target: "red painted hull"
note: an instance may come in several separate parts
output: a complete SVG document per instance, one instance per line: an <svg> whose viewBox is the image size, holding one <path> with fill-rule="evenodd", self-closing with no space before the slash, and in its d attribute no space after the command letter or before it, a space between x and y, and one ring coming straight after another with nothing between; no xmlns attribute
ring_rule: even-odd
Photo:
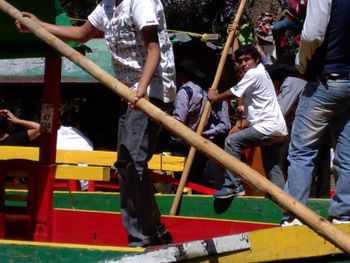
<svg viewBox="0 0 350 263"><path fill-rule="evenodd" d="M127 235L122 225L120 213L91 212L72 210L54 210L53 217L54 222L53 237L53 242L82 244L91 245L100 245L127 246ZM268 228L275 227L277 224L259 223L245 222L226 220L219 220L196 218L163 216L162 221L166 226L173 237L175 243L183 242L187 241L212 238L225 235L234 234Z"/></svg>

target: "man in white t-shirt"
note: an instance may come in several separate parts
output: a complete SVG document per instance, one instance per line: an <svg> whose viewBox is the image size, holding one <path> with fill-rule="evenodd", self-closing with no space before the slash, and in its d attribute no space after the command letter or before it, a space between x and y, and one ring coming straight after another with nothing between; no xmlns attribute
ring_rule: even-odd
<svg viewBox="0 0 350 263"><path fill-rule="evenodd" d="M214 101L220 101L232 98L242 98L244 102L244 111L248 124L248 128L239 131L228 136L225 141L225 151L239 159L242 151L247 148L261 146L264 170L269 179L278 186L283 189L284 185L284 179L283 174L279 165L279 142L283 141L287 133L286 124L278 104L273 84L261 61L260 55L254 46L242 46L234 52L236 62L244 73L243 77L239 83L223 93L219 94L217 90L209 89L208 96L209 100ZM227 198L245 194L241 179L226 169L225 176L225 182L221 189L213 195L217 198Z"/></svg>
<svg viewBox="0 0 350 263"><path fill-rule="evenodd" d="M57 137L56 150L74 150L93 151L93 144L90 139L86 137L84 133L79 129L80 125L79 117L79 113L72 107L65 107L62 111L60 121L60 126L57 132ZM80 190L84 191L88 190L88 180L80 180ZM79 163L78 166L87 166L87 163Z"/></svg>
<svg viewBox="0 0 350 263"><path fill-rule="evenodd" d="M153 185L148 175L147 163L153 153L160 127L149 119L143 112L134 110L138 100L142 98L148 99L154 104L163 110L169 110L176 94L175 75L175 68L172 45L166 31L166 25L163 7L160 0L102 0L82 26L59 26L46 23L41 21L32 14L23 12L23 16L28 17L38 23L47 30L62 39L67 41L84 42L98 35L102 30L112 55L112 63L115 71L116 77L135 91L135 98L133 103L122 102L120 111L118 133L118 159L114 166L117 170L121 187L120 193L121 197L121 212L124 225L128 233L129 246L141 246L158 245L172 242L171 236L160 220L160 213L153 194ZM16 20L16 26L20 32L29 31Z"/></svg>

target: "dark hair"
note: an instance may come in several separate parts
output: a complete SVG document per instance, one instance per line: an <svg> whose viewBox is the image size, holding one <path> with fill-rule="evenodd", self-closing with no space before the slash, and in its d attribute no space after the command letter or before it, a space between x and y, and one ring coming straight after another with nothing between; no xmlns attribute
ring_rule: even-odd
<svg viewBox="0 0 350 263"><path fill-rule="evenodd" d="M74 127L80 129L82 129L83 123L84 109L86 110L86 98L68 98L61 102L60 111L59 109L60 115L60 125L65 126L69 126Z"/></svg>
<svg viewBox="0 0 350 263"><path fill-rule="evenodd" d="M259 59L259 63L261 60L261 56L257 49L254 46L250 45L243 45L239 47L234 53L235 60L237 60L243 55L249 55L255 60Z"/></svg>
<svg viewBox="0 0 350 263"><path fill-rule="evenodd" d="M66 126L70 126L74 127L78 124L79 114L74 106L75 105L64 105L60 110L61 115L60 117L60 121L61 125Z"/></svg>
<svg viewBox="0 0 350 263"><path fill-rule="evenodd" d="M8 132L8 129L9 127L7 115L4 113L0 113L0 135L2 135Z"/></svg>
<svg viewBox="0 0 350 263"><path fill-rule="evenodd" d="M196 83L204 88L207 86L206 81L206 75L204 71L201 66L196 63L195 61L185 59L180 61L176 64L176 71L185 75L187 78Z"/></svg>
<svg viewBox="0 0 350 263"><path fill-rule="evenodd" d="M296 77L298 76L298 73L296 68L294 65L290 65L279 63L274 63L276 64L269 65L265 65L265 68L268 73L273 81L278 81L283 82L285 78L289 76Z"/></svg>

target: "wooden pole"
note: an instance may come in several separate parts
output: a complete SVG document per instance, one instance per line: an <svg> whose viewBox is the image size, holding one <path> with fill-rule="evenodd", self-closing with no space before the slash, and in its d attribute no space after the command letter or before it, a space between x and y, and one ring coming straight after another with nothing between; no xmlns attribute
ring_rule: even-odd
<svg viewBox="0 0 350 263"><path fill-rule="evenodd" d="M143 98L137 102L137 107L144 112L151 118L170 131L175 135L181 138L211 159L238 175L249 184L261 191L268 194L279 206L294 215L316 232L350 255L350 236L339 230L325 219L321 217L310 209L293 198L247 165L241 162L210 141L200 136L168 114L162 111L147 100ZM17 19L38 37L53 47L81 68L88 72L113 92L130 102L134 102L134 93L126 86L85 57L48 32L39 25L28 18L23 18L21 12L3 0L0 0L0 9L15 19Z"/></svg>
<svg viewBox="0 0 350 263"><path fill-rule="evenodd" d="M241 17L243 13L247 0L241 0L236 16L233 23L234 29L229 34L227 39L223 50L221 56L211 89L217 89L226 61L229 49L234 39L239 23ZM171 206L170 215L175 215L177 212L179 204L180 203L184 188L187 182L189 174L196 152L196 147L191 146L188 154L180 180L176 193L175 197ZM208 99L204 107L203 112L198 125L196 133L200 136L202 134L210 115L212 107L211 103Z"/></svg>

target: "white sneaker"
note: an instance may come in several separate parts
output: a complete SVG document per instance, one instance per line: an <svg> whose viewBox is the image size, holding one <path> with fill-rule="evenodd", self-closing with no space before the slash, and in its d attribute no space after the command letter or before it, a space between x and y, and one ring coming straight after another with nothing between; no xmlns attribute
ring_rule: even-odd
<svg viewBox="0 0 350 263"><path fill-rule="evenodd" d="M239 190L238 192L237 190L237 195L240 196L245 196L246 194L245 190Z"/></svg>
<svg viewBox="0 0 350 263"><path fill-rule="evenodd" d="M281 227L297 226L300 226L304 224L299 220L300 219L295 218L294 219L290 221L286 220L281 223Z"/></svg>
<svg viewBox="0 0 350 263"><path fill-rule="evenodd" d="M350 222L349 220L341 220L334 218L333 218L331 222L334 224L349 224Z"/></svg>

